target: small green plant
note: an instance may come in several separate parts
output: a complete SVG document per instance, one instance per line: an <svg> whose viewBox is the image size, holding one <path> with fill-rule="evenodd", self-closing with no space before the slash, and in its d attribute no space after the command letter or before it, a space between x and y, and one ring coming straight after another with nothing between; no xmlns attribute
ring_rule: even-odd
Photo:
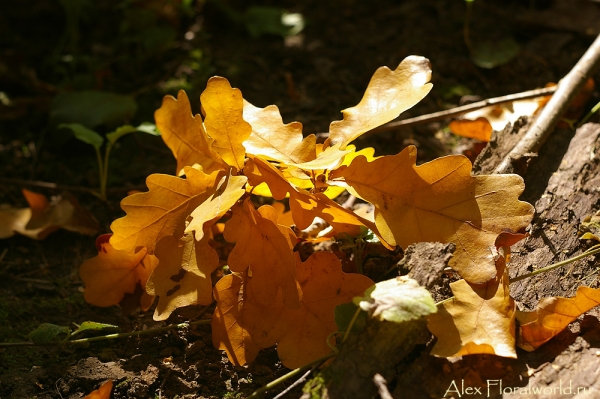
<svg viewBox="0 0 600 399"><path fill-rule="evenodd" d="M106 139L96 132L78 123L63 123L58 127L71 129L77 139L94 147L97 159L99 170L99 192L92 192L102 200L106 200L106 190L108 175L108 164L110 152L117 141L122 137L130 133L137 132L142 132L154 135L159 135L155 125L151 123L143 123L136 127L129 125L124 125L111 132L106 135ZM104 146L104 154L103 156L100 149Z"/></svg>

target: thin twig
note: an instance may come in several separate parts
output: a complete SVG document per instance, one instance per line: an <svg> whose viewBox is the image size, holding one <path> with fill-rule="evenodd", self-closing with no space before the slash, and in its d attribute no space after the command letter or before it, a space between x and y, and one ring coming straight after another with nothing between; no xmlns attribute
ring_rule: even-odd
<svg viewBox="0 0 600 399"><path fill-rule="evenodd" d="M247 399L256 398L261 397L262 394L272 389L281 383L314 366L321 364L327 360L337 355L334 352L329 354L292 371L274 380L252 393Z"/></svg>
<svg viewBox="0 0 600 399"><path fill-rule="evenodd" d="M274 399L280 399L287 394L297 386L305 382L306 382L308 376L312 373L313 369L312 368L309 370L297 380L273 398Z"/></svg>
<svg viewBox="0 0 600 399"><path fill-rule="evenodd" d="M377 388L381 399L393 399L393 398L389 391L387 387L387 382L384 377L380 374L376 373L373 378L373 381Z"/></svg>
<svg viewBox="0 0 600 399"><path fill-rule="evenodd" d="M59 345L68 344L87 343L91 342L136 336L166 331L173 329L178 329L187 328L194 325L209 324L212 320L207 319L193 322L170 325L158 328L143 330L126 333L118 333L101 336L72 340L51 342L46 344L38 344L30 342L0 343L0 347L23 346Z"/></svg>
<svg viewBox="0 0 600 399"><path fill-rule="evenodd" d="M367 133L383 132L396 129L402 127L406 127L446 119L453 118L472 111L491 106L499 105L516 101L546 96L550 95L556 91L558 87L554 86L549 88L536 89L523 92L492 98L453 108L446 110L420 116L416 117L388 123L374 129Z"/></svg>
<svg viewBox="0 0 600 399"><path fill-rule="evenodd" d="M558 84L557 91L543 109L538 117L529 129L524 136L495 169L494 173L499 174L512 172L513 168L513 162L524 157L527 153L536 153L544 143L551 133L564 112L577 94L600 65L600 34L582 57L573 68Z"/></svg>
<svg viewBox="0 0 600 399"><path fill-rule="evenodd" d="M64 185L48 182L33 180L29 180L13 178L0 177L0 183L2 183L20 186L31 186L63 191L84 192L96 195L96 191L92 188L81 186ZM120 187L108 188L106 192L125 192L133 190L146 190L147 186L137 186L133 187Z"/></svg>
<svg viewBox="0 0 600 399"><path fill-rule="evenodd" d="M596 254L600 252L600 244L599 244L576 256L554 264L545 267L523 275L514 278L509 280L509 284L543 273L548 272L557 268L571 263L586 257L592 255Z"/></svg>

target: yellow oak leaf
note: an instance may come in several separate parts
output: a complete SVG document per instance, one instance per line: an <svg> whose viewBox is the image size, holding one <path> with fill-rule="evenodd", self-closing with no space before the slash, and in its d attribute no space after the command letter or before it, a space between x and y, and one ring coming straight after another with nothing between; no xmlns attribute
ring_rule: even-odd
<svg viewBox="0 0 600 399"><path fill-rule="evenodd" d="M575 297L568 298L562 297L554 297L544 298L540 300L535 311L531 312L523 312L518 310L516 317L519 322L520 326L518 333L517 345L521 348L528 351L532 351L546 342L566 328L571 322L584 313L600 304L600 289L595 289L583 286L577 289Z"/></svg>
<svg viewBox="0 0 600 399"><path fill-rule="evenodd" d="M135 252L131 250L117 250L109 243L110 233L97 237L96 244L98 251L97 256L87 260L82 264L79 271L80 277L85 284L84 298L89 303L96 306L105 307L119 304L126 293L133 294L138 283L144 288L150 275L158 263L158 259L154 256L148 254L145 248ZM143 296L140 300L143 308L148 309L153 301Z"/></svg>
<svg viewBox="0 0 600 399"><path fill-rule="evenodd" d="M176 99L169 95L164 97L161 107L155 111L155 119L157 128L161 133L163 140L172 152L177 162L176 173L182 176L184 167L199 164L205 173L210 173L216 170L228 168L211 146L213 141L206 133L200 114L193 115L188 97L184 91L180 90Z"/></svg>
<svg viewBox="0 0 600 399"><path fill-rule="evenodd" d="M242 143L249 138L253 128L243 118L243 99L240 90L231 87L227 79L220 77L211 77L208 82L207 87L200 97L203 109L206 115L204 122L206 131L213 140L212 147L226 163L240 170L244 167L245 149Z"/></svg>
<svg viewBox="0 0 600 399"><path fill-rule="evenodd" d="M364 157L358 157L348 166L343 166L330 173L330 184L342 184L352 193L375 205L375 222L383 239L393 245L398 244L405 248L409 245L418 242L453 242L457 246L450 264L463 278L472 283L483 284L497 275L494 258L496 237L505 230L518 231L526 227L533 217L534 209L530 204L517 200L524 188L523 178L516 175L471 176L471 162L464 156L446 156L416 167L416 148L410 145L397 155L381 157L369 163Z"/></svg>
<svg viewBox="0 0 600 399"><path fill-rule="evenodd" d="M262 349L277 344L277 350L282 363L289 368L297 368L331 352L331 348L327 344L327 339L337 328L334 318L334 311L336 306L350 301L353 297L362 295L366 289L373 285L373 281L364 275L354 274L347 274L342 271L340 260L333 254L328 252L318 252L311 255L306 262L301 262L296 253L297 276L302 292L301 308L291 309L283 305L280 294L272 304L267 306L259 304L255 296L261 290L251 278L243 275L231 277L227 284L232 287L230 292L221 291L219 295L226 296L228 308L235 299L238 303L237 320L248 340ZM225 328L219 327L218 348L234 347L233 343L225 346L224 342L240 342L239 330L223 335ZM225 349L233 363L238 357L236 353ZM218 302L216 314L222 305Z"/></svg>
<svg viewBox="0 0 600 399"><path fill-rule="evenodd" d="M310 135L303 139L302 130L302 124L299 122L294 122L284 125L277 106L271 105L264 108L259 108L244 100L243 114L244 120L248 122L252 127L252 132L249 138L243 144L247 152L254 155L260 155L279 162L288 163L301 163L313 160L316 156L316 135Z"/></svg>
<svg viewBox="0 0 600 399"><path fill-rule="evenodd" d="M338 142L338 144L328 147L318 154L316 158L310 161L302 163L288 163L288 165L294 166L300 169L307 170L318 170L333 169L341 164L344 158L351 150L341 148L342 144Z"/></svg>
<svg viewBox="0 0 600 399"><path fill-rule="evenodd" d="M438 306L438 312L429 316L428 329L437 337L437 341L431 352L432 356L451 357L473 354L494 354L498 356L516 358L515 343L515 315L516 305L509 292L508 272L505 267L504 258L498 257L498 272L499 278L482 285L469 284L466 280L460 280L450 284L454 297Z"/></svg>
<svg viewBox="0 0 600 399"><path fill-rule="evenodd" d="M210 220L217 219L224 215L237 201L246 191L243 187L246 183L248 179L244 176L234 176L228 175L222 177L217 186L216 190L211 197L198 206L191 214L192 220L184 231L187 233L195 231L195 237L196 241L201 241L204 234L204 224Z"/></svg>
<svg viewBox="0 0 600 399"><path fill-rule="evenodd" d="M253 342L251 337L244 325L245 321L245 317L242 311L245 301L241 290L243 279L235 275L230 274L221 278L214 288L214 295L217 305L213 313L211 323L213 344L217 349L226 351L230 360L234 365L239 366L252 362L256 357L261 348Z"/></svg>
<svg viewBox="0 0 600 399"><path fill-rule="evenodd" d="M146 289L149 294L158 296L159 300L154 315L154 320L161 321L167 319L176 308L192 305L202 305L209 306L212 302L212 283L211 274L219 265L219 257L216 251L209 245L210 231L212 227L211 222L204 225L205 233L200 241L194 240L193 234L186 234L180 240L173 236L167 236L157 243L155 255L160 262L148 280Z"/></svg>
<svg viewBox="0 0 600 399"><path fill-rule="evenodd" d="M216 189L216 184L225 172L221 171L216 171L209 175L190 167L184 167L185 179L169 175L159 174L150 175L146 181L149 191L128 196L121 203L121 207L128 215L116 220L110 225L114 234L111 238L111 244L117 249L130 249L135 250L139 247L146 247L149 253L154 253L154 249L157 242L164 237L174 235L178 237L182 236L185 229L185 221L192 211L213 195Z"/></svg>
<svg viewBox="0 0 600 399"><path fill-rule="evenodd" d="M386 247L391 248L379 232L378 226L371 221L357 215L350 210L344 208L322 193L312 194L304 190L293 187L280 171L267 162L259 158L250 158L247 162L243 172L248 178L251 185L257 185L261 183L267 183L272 193L274 199L281 200L289 194L289 202L294 222L297 227L302 230L311 225L315 217L319 217L325 220L337 233L346 232L351 234L356 231L355 226L364 226L372 230Z"/></svg>
<svg viewBox="0 0 600 399"><path fill-rule="evenodd" d="M292 251L296 243L296 236L290 228L277 224L277 213L275 209L267 205L263 206L256 211L249 198L241 204L234 207L232 218L225 224L224 237L227 241L237 243L228 258L228 264L230 269L235 272L244 272L248 268L248 275L260 289L256 294L257 301L265 305L270 305L274 301L280 286L282 290L284 303L288 306L298 308L300 299L295 277L295 263L294 256Z"/></svg>
<svg viewBox="0 0 600 399"><path fill-rule="evenodd" d="M419 56L409 56L402 61L397 68L393 71L386 67L380 67L371 78L364 95L359 104L343 111L343 121L333 121L330 126L330 138L332 145L341 144L340 149L344 149L348 144L364 133L392 120L406 110L412 107L424 98L432 88L431 80L431 69L429 60Z"/></svg>

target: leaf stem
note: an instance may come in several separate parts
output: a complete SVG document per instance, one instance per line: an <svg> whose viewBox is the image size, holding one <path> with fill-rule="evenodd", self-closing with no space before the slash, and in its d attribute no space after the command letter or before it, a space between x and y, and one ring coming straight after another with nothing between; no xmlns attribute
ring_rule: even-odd
<svg viewBox="0 0 600 399"><path fill-rule="evenodd" d="M519 276L509 280L509 284L543 273L550 271L581 259L588 256L593 255L600 252L600 243L590 248L586 251L581 254L571 258L565 260L534 271L530 273Z"/></svg>
<svg viewBox="0 0 600 399"><path fill-rule="evenodd" d="M272 381L261 388L252 393L247 399L258 398L264 393L280 384L285 381L314 366L336 356L336 353L330 353L299 368L295 369L288 373Z"/></svg>
<svg viewBox="0 0 600 399"><path fill-rule="evenodd" d="M124 333L118 333L101 336L64 341L60 341L49 343L49 345L75 344L80 343L86 343L104 340L108 340L156 333L173 329L178 329L187 328L191 326L204 324L208 324L212 321L209 319L186 323L180 323L157 328ZM40 344L36 344L32 342L17 342L13 343L0 343L0 347L21 346L40 346Z"/></svg>
<svg viewBox="0 0 600 399"><path fill-rule="evenodd" d="M588 121L593 115L594 114L600 110L600 102L598 102L585 116L578 124L577 127L580 127Z"/></svg>
<svg viewBox="0 0 600 399"><path fill-rule="evenodd" d="M100 197L102 200L106 200L106 199L105 186L103 190L104 170L104 166L102 158L100 151L100 149L94 146L95 150L99 169L100 189Z"/></svg>
<svg viewBox="0 0 600 399"><path fill-rule="evenodd" d="M357 309L354 314L349 324L346 329L346 330L342 339L342 343L345 342L348 337L350 332L362 309L359 307L357 307Z"/></svg>

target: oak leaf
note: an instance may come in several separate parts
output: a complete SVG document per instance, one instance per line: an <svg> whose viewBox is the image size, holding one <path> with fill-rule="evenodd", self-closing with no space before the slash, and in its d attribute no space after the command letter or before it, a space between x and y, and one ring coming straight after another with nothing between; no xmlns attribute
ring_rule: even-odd
<svg viewBox="0 0 600 399"><path fill-rule="evenodd" d="M150 254L154 253L154 249L157 242L164 237L172 235L181 237L185 229L185 220L192 211L214 194L217 183L224 172L216 171L209 175L190 167L184 167L185 179L169 175L159 174L150 175L146 181L149 191L128 196L121 203L121 207L128 215L116 220L110 225L114 234L111 238L111 244L117 249L130 249L135 250L139 247L145 247Z"/></svg>
<svg viewBox="0 0 600 399"><path fill-rule="evenodd" d="M551 297L541 299L536 308L533 312L527 312L517 311L516 317L520 324L518 335L517 345L521 348L528 351L532 351L540 346L555 336L563 330L575 319L589 310L600 304L600 289L595 289L588 287L582 286L577 289L575 297L568 298L562 297Z"/></svg>
<svg viewBox="0 0 600 399"><path fill-rule="evenodd" d="M231 307L233 302L237 301L237 328L243 329L245 339L254 345L264 349L277 343L277 350L282 363L289 368L297 368L331 352L331 348L327 344L327 338L337 330L334 314L335 309L338 305L348 302L355 296L362 295L366 289L373 285L373 281L363 275L342 273L341 262L334 254L327 252L318 252L311 255L306 262L301 262L296 253L297 278L302 290L302 301L300 309L292 309L283 305L280 293L277 300L268 306L262 305L254 298L259 288L254 286L254 281L246 275L226 277L231 290L222 290L218 293L226 302L226 308ZM226 329L218 324L213 315L213 327L217 326L219 335L215 338L215 330L213 329L213 338L219 348L234 347L233 342L241 342L243 338L235 334L240 331L232 328L233 334L223 335ZM234 363L242 357L237 353L225 349L230 359ZM215 313L220 323L224 322L219 315L224 313L219 301Z"/></svg>
<svg viewBox="0 0 600 399"><path fill-rule="evenodd" d="M228 175L222 177L216 187L215 191L210 198L205 201L192 211L191 216L193 218L185 230L186 234L195 230L195 237L196 241L201 241L204 234L204 224L210 220L217 219L224 215L237 201L246 191L243 187L247 181L246 176L234 176Z"/></svg>
<svg viewBox="0 0 600 399"><path fill-rule="evenodd" d="M446 156L416 167L416 147L410 146L395 156L385 156L369 162L363 157L357 157L348 167L342 166L330 174L330 184L342 184L352 193L375 205L375 222L384 240L393 245L398 244L405 248L409 245L418 242L452 242L456 244L456 250L450 264L463 278L472 283L484 283L496 276L494 244L497 236L504 231L519 231L528 225L533 216L534 209L530 204L517 200L524 188L523 179L516 175L471 176L471 162L464 156Z"/></svg>
<svg viewBox="0 0 600 399"><path fill-rule="evenodd" d="M284 125L277 106L271 105L264 108L259 108L244 100L243 115L244 120L250 124L252 128L252 132L249 138L243 142L246 152L255 155L259 155L279 162L288 163L301 163L310 161L316 158L316 136L312 134L303 139L302 130L302 124L299 122L294 122Z"/></svg>
<svg viewBox="0 0 600 399"><path fill-rule="evenodd" d="M343 121L333 121L330 126L330 138L332 145L341 144L341 149L364 133L392 120L406 110L412 107L427 95L432 87L431 80L431 69L429 60L423 57L415 56L409 56L402 61L397 68L393 71L386 67L380 67L371 78L364 95L358 105L342 111L344 116Z"/></svg>
<svg viewBox="0 0 600 399"><path fill-rule="evenodd" d="M193 234L186 234L180 240L173 236L166 236L157 244L155 254L159 261L158 265L148 280L146 289L149 294L158 296L159 300L154 315L154 320L161 321L167 319L176 308L192 305L202 305L209 306L212 302L212 283L211 274L219 265L219 257L217 253L209 244L211 223L207 223L204 228L205 233L200 241L194 240Z"/></svg>
<svg viewBox="0 0 600 399"><path fill-rule="evenodd" d="M290 198L289 202L294 222L300 230L308 228L316 217L320 217L332 226L337 233L346 232L350 233L355 231L355 226L364 226L372 230L381 240L386 247L391 248L381 235L375 223L359 216L350 210L344 208L321 193L313 194L301 189L293 187L280 171L267 162L259 158L251 158L246 162L244 173L248 178L250 184L255 186L262 183L266 183L272 192L273 198L280 200L284 198L289 194Z"/></svg>
<svg viewBox="0 0 600 399"><path fill-rule="evenodd" d="M144 288L150 275L158 263L158 259L154 256L148 254L145 248L135 252L131 250L117 250L109 243L110 233L97 237L96 244L98 252L97 256L87 260L82 264L79 271L80 277L85 284L84 298L89 303L96 306L105 307L119 304L126 293L133 294L138 284ZM147 310L152 303L147 294L140 299L143 310Z"/></svg>
<svg viewBox="0 0 600 399"><path fill-rule="evenodd" d="M243 279L235 275L226 275L216 284L213 291L217 306L212 316L211 324L213 345L218 349L226 351L231 362L236 365L243 365L253 361L256 357L261 348L253 342L248 330L243 326L245 321L244 318L243 309L245 302L243 292L240 293Z"/></svg>
<svg viewBox="0 0 600 399"><path fill-rule="evenodd" d="M208 82L207 87L200 97L203 109L206 115L204 122L206 131L213 140L212 147L226 163L240 170L244 167L245 149L242 143L249 138L253 128L243 118L243 99L240 90L231 87L227 79L220 77L211 77Z"/></svg>
<svg viewBox="0 0 600 399"><path fill-rule="evenodd" d="M212 147L213 140L209 138L204 128L202 119L199 114L193 115L188 97L184 91L180 90L176 99L172 96L165 96L161 106L155 113L156 125L165 143L171 150L177 162L177 175L183 174L183 167L199 164L206 174L221 169L228 169L226 165Z"/></svg>
<svg viewBox="0 0 600 399"><path fill-rule="evenodd" d="M301 304L295 276L295 264L293 249L296 243L296 236L290 228L277 224L277 211L268 205L262 206L256 211L249 198L234 208L232 218L225 224L224 237L227 241L236 243L228 258L229 268L234 272L242 272L246 271L256 286L261 288L256 292L256 298L259 303L266 305L273 304L280 286L283 294L283 300L286 306L297 308Z"/></svg>
<svg viewBox="0 0 600 399"><path fill-rule="evenodd" d="M508 272L504 263L504 258L498 257L498 272L499 278L482 285L469 284L466 280L459 280L450 284L454 297L442 303L438 308L438 312L429 316L428 329L437 337L437 341L431 352L432 356L453 357L471 354L494 354L499 356L516 358L515 343L515 316L516 304L510 296Z"/></svg>

